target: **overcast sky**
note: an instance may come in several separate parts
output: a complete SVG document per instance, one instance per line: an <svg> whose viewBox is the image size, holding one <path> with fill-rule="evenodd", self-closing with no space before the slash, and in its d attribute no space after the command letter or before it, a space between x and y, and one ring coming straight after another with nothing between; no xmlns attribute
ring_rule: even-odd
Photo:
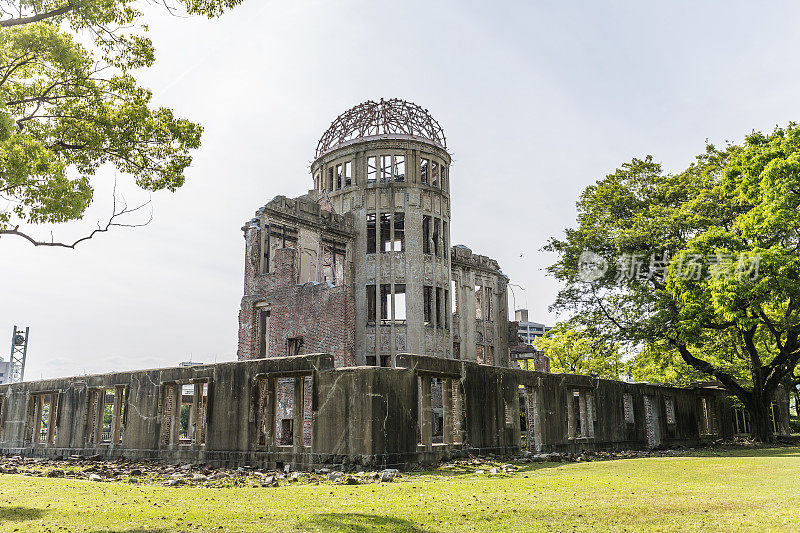
<svg viewBox="0 0 800 533"><path fill-rule="evenodd" d="M452 240L498 260L515 287L517 307L528 306L532 319L550 324L557 318L547 311L559 286L543 270L555 259L539 249L575 221L575 200L582 189L633 157L651 154L669 170L681 169L710 142L739 141L752 129L767 130L800 117L800 5L743 2L664 2L661 8L642 2L590 2L344 1L247 1L217 21L175 18L150 8L147 16L159 60L139 78L156 95L155 102L204 125L204 139L180 191L152 195L153 221L146 227L101 235L74 251L36 248L8 237L0 241L0 353L7 360L12 325L31 326L27 379L173 365L186 360L210 362L235 359L238 311L243 281L243 223L274 195L297 196L313 186L308 170L319 137L338 114L364 100L395 97L411 100L428 109L444 128L451 153ZM114 172L105 173L85 222L54 230L56 239L79 235L108 213ZM120 178L120 188L130 203L149 199Z"/></svg>

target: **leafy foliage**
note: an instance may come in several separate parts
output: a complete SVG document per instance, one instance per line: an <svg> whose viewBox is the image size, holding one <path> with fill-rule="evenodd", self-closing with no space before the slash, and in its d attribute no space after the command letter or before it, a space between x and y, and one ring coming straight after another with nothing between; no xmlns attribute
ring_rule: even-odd
<svg viewBox="0 0 800 533"><path fill-rule="evenodd" d="M680 383L699 374L716 377L750 409L759 438L772 440L767 408L776 389L800 361L800 295L798 247L800 243L800 128L792 124L766 135L757 132L747 137L742 146L731 145L722 150L710 145L688 168L677 174L666 174L652 158L635 159L585 190L578 203L578 228L568 229L564 240L552 239L546 248L559 254L560 260L549 268L551 273L566 283L554 307L571 313L591 334L608 342L620 342L632 347L645 347L630 368L639 375L661 376ZM581 260L587 249L601 256L610 268L587 280Z"/></svg>
<svg viewBox="0 0 800 533"><path fill-rule="evenodd" d="M569 328L569 324L563 323L553 328L537 341L537 345L549 357L552 371L564 373L590 375L607 379L618 379L624 366L619 348L616 344L609 345L591 337L585 330Z"/></svg>
<svg viewBox="0 0 800 533"><path fill-rule="evenodd" d="M102 165L109 164L122 173L132 176L138 186L148 191L177 190L185 181L185 171L192 161L190 152L200 146L201 126L175 115L168 107L151 108L151 91L138 85L132 72L152 65L156 56L133 0L0 0L0 177L0 195L10 206L0 211L0 233L19 233L20 224L61 223L80 219L93 199L93 188L89 180ZM171 13L181 8L188 13L215 17L242 0L184 0L178 5L163 4Z"/></svg>

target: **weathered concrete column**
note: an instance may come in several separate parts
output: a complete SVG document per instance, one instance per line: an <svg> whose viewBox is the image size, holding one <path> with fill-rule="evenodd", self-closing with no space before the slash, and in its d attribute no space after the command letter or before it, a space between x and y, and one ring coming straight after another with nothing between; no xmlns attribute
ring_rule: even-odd
<svg viewBox="0 0 800 533"><path fill-rule="evenodd" d="M458 380L453 380L452 385L454 393L454 443L463 444L463 402L460 390L460 385Z"/></svg>
<svg viewBox="0 0 800 533"><path fill-rule="evenodd" d="M446 444L453 444L453 392L453 379L443 379L443 442Z"/></svg>
<svg viewBox="0 0 800 533"><path fill-rule="evenodd" d="M567 406L567 439L574 439L576 436L576 432L574 412L574 391L570 389L565 390L567 396L566 400Z"/></svg>
<svg viewBox="0 0 800 533"><path fill-rule="evenodd" d="M431 378L424 375L421 379L420 416L420 426L421 442L428 450L432 445L432 418L433 416L431 398Z"/></svg>
<svg viewBox="0 0 800 533"><path fill-rule="evenodd" d="M593 407L593 397L591 391L585 391L584 395L586 399L585 403L586 405L586 430L584 431L584 435L589 438L594 438L594 423L593 414L594 410Z"/></svg>
<svg viewBox="0 0 800 533"><path fill-rule="evenodd" d="M580 391L579 397L579 407L581 431L580 437L585 438L589 436L588 429L588 419L586 407L586 395L584 391Z"/></svg>

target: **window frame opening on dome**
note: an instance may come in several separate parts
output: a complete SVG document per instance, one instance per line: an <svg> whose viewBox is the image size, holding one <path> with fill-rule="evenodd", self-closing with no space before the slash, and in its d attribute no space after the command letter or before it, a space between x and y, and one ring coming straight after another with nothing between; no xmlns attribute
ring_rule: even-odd
<svg viewBox="0 0 800 533"><path fill-rule="evenodd" d="M380 162L380 183L388 183L392 181L392 167L393 155L389 154L382 154L379 156Z"/></svg>
<svg viewBox="0 0 800 533"><path fill-rule="evenodd" d="M367 179L366 183L376 183L378 178L378 156L367 156Z"/></svg>
<svg viewBox="0 0 800 533"><path fill-rule="evenodd" d="M352 169L352 161L346 161L344 165L345 183L345 187L348 187L352 185L352 176L353 178Z"/></svg>
<svg viewBox="0 0 800 533"><path fill-rule="evenodd" d="M430 159L426 158L420 158L419 173L419 182L422 184L428 185L429 181Z"/></svg>
<svg viewBox="0 0 800 533"><path fill-rule="evenodd" d="M422 226L423 252L423 254L431 254L431 232L432 216L428 215L423 215Z"/></svg>
<svg viewBox="0 0 800 533"><path fill-rule="evenodd" d="M395 154L393 157L392 172L393 180L396 182L404 182L406 173L405 156Z"/></svg>

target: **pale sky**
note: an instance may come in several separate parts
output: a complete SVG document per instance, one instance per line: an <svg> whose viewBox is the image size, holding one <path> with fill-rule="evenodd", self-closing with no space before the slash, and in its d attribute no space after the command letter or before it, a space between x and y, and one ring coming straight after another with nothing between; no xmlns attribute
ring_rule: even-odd
<svg viewBox="0 0 800 533"><path fill-rule="evenodd" d="M218 20L174 18L155 8L147 11L158 61L138 78L156 94L155 102L204 125L205 134L181 190L153 194L154 219L147 227L102 234L74 251L37 248L9 237L0 240L0 355L7 361L13 324L32 327L26 379L175 365L186 360L209 362L235 359L238 311L243 282L243 223L274 195L300 196L313 186L309 170L318 138L338 114L367 99L404 98L427 108L444 128L451 153L452 240L498 260L515 287L517 307L529 307L531 320L552 324L556 318L548 311L559 285L543 271L555 258L539 250L575 221L575 202L582 189L634 157L651 154L669 170L681 170L709 142L739 141L753 129L766 130L800 118L800 5L795 3L709 2L599 2L345 1L248 1ZM84 222L53 230L56 239L88 232L108 211L113 172L105 172L97 189L95 203ZM119 177L120 187L131 204L149 198Z"/></svg>

